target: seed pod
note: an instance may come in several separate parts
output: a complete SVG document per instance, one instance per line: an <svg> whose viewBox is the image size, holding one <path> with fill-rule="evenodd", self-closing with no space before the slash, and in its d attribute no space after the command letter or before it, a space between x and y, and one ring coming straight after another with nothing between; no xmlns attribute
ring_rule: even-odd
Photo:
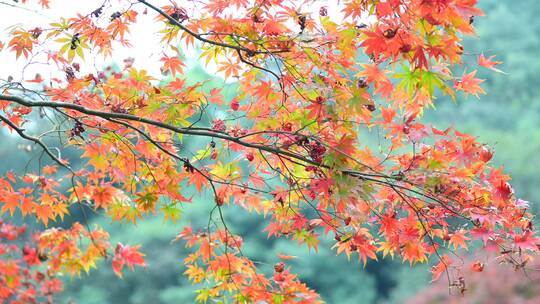
<svg viewBox="0 0 540 304"><path fill-rule="evenodd" d="M38 253L38 259L42 262L44 262L48 260L48 256L44 253L40 251Z"/></svg>
<svg viewBox="0 0 540 304"><path fill-rule="evenodd" d="M71 42L70 49L73 50L77 49L77 48L80 43L80 35L81 34L77 33L73 35Z"/></svg>
<svg viewBox="0 0 540 304"><path fill-rule="evenodd" d="M279 262L275 264L274 267L275 272L280 273L284 271L285 265L283 262Z"/></svg>
<svg viewBox="0 0 540 304"><path fill-rule="evenodd" d="M357 88L367 88L368 86L368 84L365 78L361 78L357 80Z"/></svg>
<svg viewBox="0 0 540 304"><path fill-rule="evenodd" d="M401 46L399 50L400 50L401 53L406 53L410 52L412 48L410 44L405 44Z"/></svg>
<svg viewBox="0 0 540 304"><path fill-rule="evenodd" d="M223 198L222 198L218 196L217 197L216 195L215 200L216 205L221 207L222 205L223 207L224 202Z"/></svg>
<svg viewBox="0 0 540 304"><path fill-rule="evenodd" d="M113 20L114 22L114 20L119 18L123 15L119 12L116 12L112 14L110 18L112 22Z"/></svg>
<svg viewBox="0 0 540 304"><path fill-rule="evenodd" d="M388 39L390 39L394 38L397 33L397 29L388 29L383 32L383 36Z"/></svg>
<svg viewBox="0 0 540 304"><path fill-rule="evenodd" d="M301 34L304 30L306 26L307 17L305 15L299 14L298 15L298 23L300 27L300 32Z"/></svg>
<svg viewBox="0 0 540 304"><path fill-rule="evenodd" d="M170 16L181 23L189 19L189 18L185 9L183 8L179 8L177 7Z"/></svg>

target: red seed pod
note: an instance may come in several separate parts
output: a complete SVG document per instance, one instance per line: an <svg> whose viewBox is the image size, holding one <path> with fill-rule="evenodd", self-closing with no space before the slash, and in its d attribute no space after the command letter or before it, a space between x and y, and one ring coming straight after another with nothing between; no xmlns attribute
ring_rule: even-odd
<svg viewBox="0 0 540 304"><path fill-rule="evenodd" d="M403 133L405 134L409 134L410 132L410 127L407 125L406 124L403 128Z"/></svg>
<svg viewBox="0 0 540 304"><path fill-rule="evenodd" d="M224 132L226 130L226 126L223 120L219 119L217 119L213 121L213 124L212 129L216 131Z"/></svg>
<svg viewBox="0 0 540 304"><path fill-rule="evenodd" d="M189 19L187 12L184 8L178 7L177 8L176 7L171 15L169 16L181 23Z"/></svg>
<svg viewBox="0 0 540 304"><path fill-rule="evenodd" d="M239 109L239 104L238 99L237 101L236 99L232 101L230 105L230 106L233 111L238 111Z"/></svg>
<svg viewBox="0 0 540 304"><path fill-rule="evenodd" d="M361 78L357 80L357 87L361 89L363 88L367 88L368 86L367 80L365 78Z"/></svg>
<svg viewBox="0 0 540 304"><path fill-rule="evenodd" d="M216 205L221 207L222 205L223 207L224 202L223 198L218 196L217 197L216 195L215 200Z"/></svg>
<svg viewBox="0 0 540 304"><path fill-rule="evenodd" d="M258 23L263 23L264 21L263 17L259 14L253 14L252 19L253 22Z"/></svg>
<svg viewBox="0 0 540 304"><path fill-rule="evenodd" d="M367 107L365 108L371 112L373 112L377 109L376 108L374 104L368 104L364 106Z"/></svg>
<svg viewBox="0 0 540 304"><path fill-rule="evenodd" d="M40 38L38 37L42 34L43 30L39 27L37 27L29 31L32 35L33 38L35 39Z"/></svg>
<svg viewBox="0 0 540 304"><path fill-rule="evenodd" d="M39 179L40 186L41 188L45 188L47 186L47 182L45 178L46 177L40 176Z"/></svg>
<svg viewBox="0 0 540 304"><path fill-rule="evenodd" d="M41 283L45 278L45 274L42 274L44 273L38 271L38 272L35 273L35 279L37 283Z"/></svg>
<svg viewBox="0 0 540 304"><path fill-rule="evenodd" d="M485 163L489 162L492 159L493 155L493 151L488 148L487 146L483 146L480 152L480 159Z"/></svg>
<svg viewBox="0 0 540 304"><path fill-rule="evenodd" d="M400 50L401 53L406 53L410 52L412 48L410 44L405 44L401 46L399 50Z"/></svg>
<svg viewBox="0 0 540 304"><path fill-rule="evenodd" d="M457 44L458 51L456 52L458 55L462 55L464 51L464 49L462 45L461 44Z"/></svg>
<svg viewBox="0 0 540 304"><path fill-rule="evenodd" d="M477 272L482 272L484 269L484 263L478 262L478 261L474 263L473 263L470 268L472 271Z"/></svg>
<svg viewBox="0 0 540 304"><path fill-rule="evenodd" d="M397 33L397 29L388 29L383 32L383 36L388 39L390 39L394 38Z"/></svg>
<svg viewBox="0 0 540 304"><path fill-rule="evenodd" d="M275 264L274 267L275 272L280 273L284 271L285 265L283 262L279 262Z"/></svg>
<svg viewBox="0 0 540 304"><path fill-rule="evenodd" d="M288 122L286 123L282 126L282 130L287 132L291 132L292 130L292 123Z"/></svg>

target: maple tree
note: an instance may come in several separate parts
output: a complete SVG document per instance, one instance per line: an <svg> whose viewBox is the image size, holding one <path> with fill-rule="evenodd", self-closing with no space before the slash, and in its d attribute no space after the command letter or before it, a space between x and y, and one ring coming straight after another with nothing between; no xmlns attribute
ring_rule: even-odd
<svg viewBox="0 0 540 304"><path fill-rule="evenodd" d="M484 92L475 70L479 67L502 73L493 55L468 55L460 44L462 36L474 34L474 17L483 15L475 0L407 0L291 1L284 0L122 1L95 2L95 9L39 26L17 27L0 46L9 57L28 67L46 61L52 76L2 80L0 96L0 126L44 151L36 173L7 172L0 180L0 209L6 216L1 226L0 299L23 302L50 300L61 289L57 276L91 271L101 260L108 260L120 278L125 267L145 266L143 250L138 245L110 244L108 232L81 222L63 228L57 227L72 207L89 208L115 221L135 224L144 217L159 213L171 221L177 221L183 205L191 203L190 191L213 194L207 227L185 227L176 238L193 251L185 258L186 276L195 284L205 284L197 293L197 301L205 302L212 298L241 303L319 303L323 300L296 276L286 262L291 256L278 256L272 274L264 273L242 250L242 237L230 230L225 217L230 204L261 215L268 223L265 233L270 237L289 238L316 251L321 237L332 235L337 253L357 258L362 263L391 255L413 265L434 258L433 280L446 274L450 285L463 293L465 289L458 253L475 243L519 269L525 268L540 245L526 202L515 197L507 175L491 165L492 149L453 128L442 130L422 122L422 113L434 105L437 96L480 95ZM151 75L130 58L116 58L116 48L130 48L141 15L151 15L158 26L163 56L155 64L161 67L161 75ZM207 81L188 83L180 48L196 46L202 50L200 60L206 64L215 63L219 72L236 85L233 98L225 98L221 87L208 87ZM7 220L17 212L44 225L27 240L11 244L22 232ZM125 59L120 69L94 67L93 58ZM376 147L366 143L365 137L374 128L384 140ZM35 136L27 126L33 123L52 126L50 130ZM45 9L54 6L54 1L27 1L21 5L39 4ZM81 160L64 157L62 151L80 150ZM202 138L204 145L183 146L188 138ZM454 75L453 68L464 65L462 75ZM56 134L59 142L50 142L49 134ZM467 57L477 58L474 64L464 62Z"/></svg>

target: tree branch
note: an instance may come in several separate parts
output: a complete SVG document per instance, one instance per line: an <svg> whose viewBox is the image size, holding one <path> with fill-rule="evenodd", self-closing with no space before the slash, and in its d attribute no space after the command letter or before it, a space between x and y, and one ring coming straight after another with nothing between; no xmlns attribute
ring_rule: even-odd
<svg viewBox="0 0 540 304"><path fill-rule="evenodd" d="M273 51L263 50L254 50L244 47L240 45L235 45L229 44L222 42L208 39L197 33L191 30L178 21L158 7L155 6L147 1L143 0L137 0L142 4L150 8L165 18L170 22L198 40L202 42L230 49L233 49L238 51L242 51L253 54L272 54L285 53L290 51L288 50L277 50Z"/></svg>
<svg viewBox="0 0 540 304"><path fill-rule="evenodd" d="M22 138L33 142L38 145L44 150L47 155L57 163L63 167L73 172L70 166L64 161L63 161L51 151L49 147L41 140L39 138L28 135L23 131L25 130L18 127L6 117L0 114L0 120L2 121L17 133Z"/></svg>
<svg viewBox="0 0 540 304"><path fill-rule="evenodd" d="M198 129L177 127L169 124L139 116L122 113L100 111L87 108L83 106L71 103L54 102L46 101L30 101L20 97L0 94L0 100L10 101L28 107L38 107L70 109L85 114L106 119L121 119L139 122L145 124L151 125L177 133L187 135L202 136L204 137L217 138L233 142L248 148L260 149L273 154L279 154L302 161L308 164L316 166L320 166L320 164L298 154L288 151L282 150L268 146L247 142L223 132L215 131L211 129L197 128Z"/></svg>
<svg viewBox="0 0 540 304"><path fill-rule="evenodd" d="M306 165L310 165L331 170L335 169L327 165L316 162L308 158L293 152L266 145L248 142L241 140L246 136L235 137L226 133L204 128L183 128L174 126L163 122L142 117L130 114L100 111L87 108L81 105L70 103L43 101L31 101L18 96L4 95L0 94L0 100L10 101L28 107L44 107L56 109L68 109L92 116L99 117L108 120L116 120L118 119L138 122L154 126L180 134L216 138L236 143L247 148L251 148L270 153L289 160L302 162ZM405 181L402 181L410 186L399 185L397 178L385 174L380 172L372 173L362 172L346 169L337 170L345 175L358 178L364 181L373 182L379 185L392 188L395 187L400 189L439 203L449 211L457 216L463 217L459 212L452 210L448 205L453 201L450 199L443 199L431 194L427 190ZM42 147L47 148L39 139L30 137L19 130L19 135L24 138L31 140L41 145ZM48 149L45 151L58 162L62 162ZM4 118L10 126L15 126L6 118Z"/></svg>

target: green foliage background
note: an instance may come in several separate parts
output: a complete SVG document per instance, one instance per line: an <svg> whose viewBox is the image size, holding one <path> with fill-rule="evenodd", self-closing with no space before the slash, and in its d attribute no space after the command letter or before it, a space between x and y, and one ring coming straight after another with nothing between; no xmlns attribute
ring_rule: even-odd
<svg viewBox="0 0 540 304"><path fill-rule="evenodd" d="M473 67L481 50L487 55L497 55L497 59L505 63L500 67L508 74L497 74L481 68L478 75L486 80L483 86L487 93L478 100L459 96L456 104L445 98L440 98L435 111L428 111L426 118L440 128L455 126L461 131L477 135L482 141L496 148L494 161L513 176L513 183L517 196L531 202L534 210L538 210L536 202L540 201L540 175L538 171L540 164L540 55L540 2L535 0L507 1L485 0L480 2L487 16L474 19L480 37L467 39L465 44L467 53L464 57L467 64ZM188 252L181 243L170 243L186 223L191 223L195 226L204 226L207 220L211 198L194 196L194 204L186 207L178 225L171 224L158 217L141 221L137 226L117 224L112 224L104 218L94 217L93 222L108 227L114 241L121 241L128 244L142 244L147 260L148 268L126 273L124 280L118 280L108 265L103 265L89 275L72 279L66 278L67 292L59 299L60 303L96 304L101 303L193 303L196 289L181 275L184 270L182 259ZM336 257L327 244L322 244L318 253L310 252L305 248L300 248L294 243L283 240L268 239L264 233L252 233L266 228L258 216L247 216L244 211L226 209L226 217L233 231L246 237L245 253L261 262L262 269L270 272L277 253L285 252L300 257L287 263L312 287L318 290L328 303L400 303L429 283L428 264L412 267L389 259L369 263L365 268L356 261L348 262L345 256ZM36 152L14 153L14 147L25 143L15 137L0 133L0 173L9 169L23 170L29 157L35 157ZM203 79L209 76L199 67L190 72L189 79ZM74 209L74 220L79 217L78 211ZM205 143L189 142L194 145Z"/></svg>

